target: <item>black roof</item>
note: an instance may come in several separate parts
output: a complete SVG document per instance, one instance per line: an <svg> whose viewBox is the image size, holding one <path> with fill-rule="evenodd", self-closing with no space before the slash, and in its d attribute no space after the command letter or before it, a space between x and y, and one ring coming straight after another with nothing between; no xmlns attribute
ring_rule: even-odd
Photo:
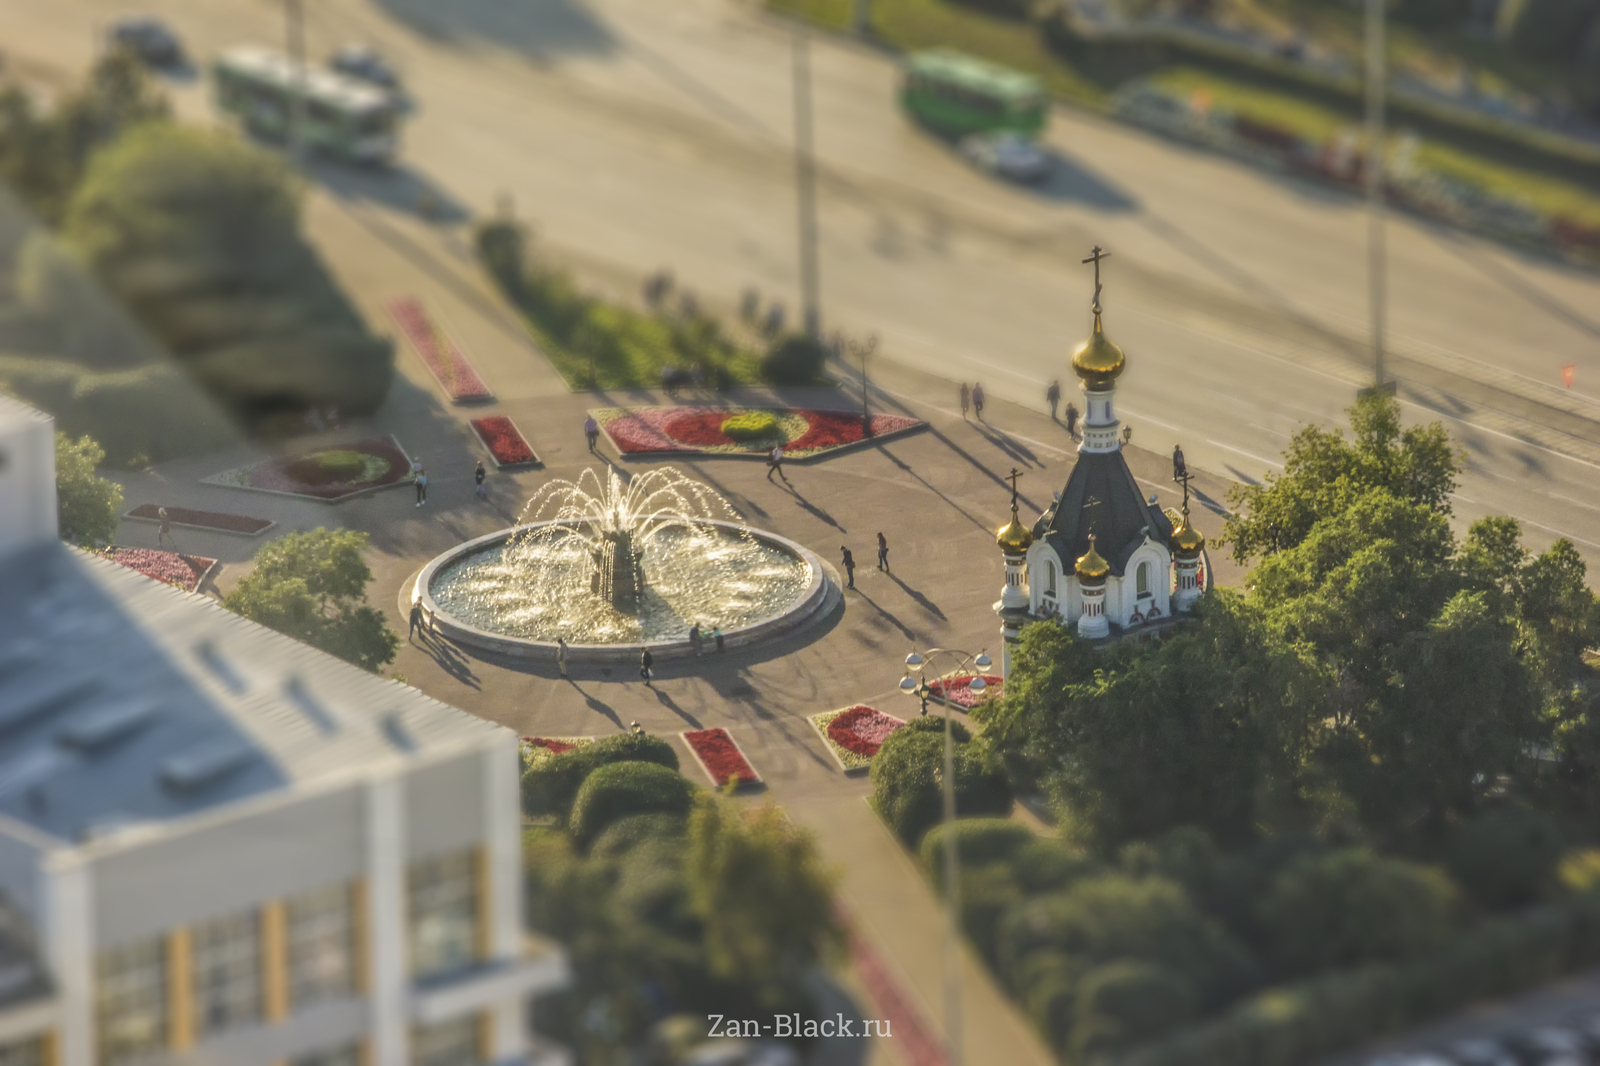
<svg viewBox="0 0 1600 1066"><path fill-rule="evenodd" d="M1090 515L1085 508L1090 496L1101 501L1094 518L1097 548L1116 575L1123 575L1125 565L1146 534L1159 543L1169 544L1174 527L1159 506L1147 503L1120 450L1105 453L1080 452L1057 504L1038 521L1034 535L1047 541L1069 568L1088 550Z"/></svg>

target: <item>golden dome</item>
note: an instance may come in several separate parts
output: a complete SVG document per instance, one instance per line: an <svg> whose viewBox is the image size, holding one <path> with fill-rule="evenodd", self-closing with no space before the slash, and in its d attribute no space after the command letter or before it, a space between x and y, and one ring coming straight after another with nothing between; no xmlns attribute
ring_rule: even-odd
<svg viewBox="0 0 1600 1066"><path fill-rule="evenodd" d="M1182 514L1182 521L1173 533L1171 542L1175 553L1178 557L1186 559L1196 558L1204 548L1206 543L1205 537L1190 524L1187 512Z"/></svg>
<svg viewBox="0 0 1600 1066"><path fill-rule="evenodd" d="M1092 534L1089 539L1089 547L1087 552L1076 561L1076 572L1079 579L1096 581L1103 580L1109 572L1109 564L1098 552L1094 543L1095 538Z"/></svg>
<svg viewBox="0 0 1600 1066"><path fill-rule="evenodd" d="M1021 554L1027 551L1034 539L1032 532L1020 522L1017 513L1013 511L1011 521L997 531L996 542L1003 552L1010 555Z"/></svg>
<svg viewBox="0 0 1600 1066"><path fill-rule="evenodd" d="M1094 322L1092 336L1077 347L1072 358L1073 371L1090 390L1105 389L1118 377L1125 367L1125 356L1121 348L1110 340L1103 331L1100 308L1097 303L1094 307Z"/></svg>

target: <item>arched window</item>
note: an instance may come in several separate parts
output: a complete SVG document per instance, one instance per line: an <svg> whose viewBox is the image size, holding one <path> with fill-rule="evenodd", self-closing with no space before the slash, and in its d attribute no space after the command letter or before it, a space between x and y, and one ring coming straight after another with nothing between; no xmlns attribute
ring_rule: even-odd
<svg viewBox="0 0 1600 1066"><path fill-rule="evenodd" d="M1047 595L1054 596L1057 594L1056 580L1056 568L1053 561L1046 561L1046 587L1045 591Z"/></svg>
<svg viewBox="0 0 1600 1066"><path fill-rule="evenodd" d="M1150 564L1146 562L1140 562L1136 571L1136 592L1138 597L1148 597L1152 595L1150 588Z"/></svg>

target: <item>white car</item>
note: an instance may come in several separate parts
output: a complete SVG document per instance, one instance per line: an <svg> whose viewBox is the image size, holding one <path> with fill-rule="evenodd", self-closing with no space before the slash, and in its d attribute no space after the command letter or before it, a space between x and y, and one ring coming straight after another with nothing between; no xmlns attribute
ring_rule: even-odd
<svg viewBox="0 0 1600 1066"><path fill-rule="evenodd" d="M959 143L960 153L975 165L989 172L1010 180L1030 183L1042 180L1049 174L1050 158L1030 139L1013 131L996 131L970 135Z"/></svg>
<svg viewBox="0 0 1600 1066"><path fill-rule="evenodd" d="M394 68L372 47L353 43L343 47L330 59L329 66L335 71L390 90L397 90L401 82Z"/></svg>

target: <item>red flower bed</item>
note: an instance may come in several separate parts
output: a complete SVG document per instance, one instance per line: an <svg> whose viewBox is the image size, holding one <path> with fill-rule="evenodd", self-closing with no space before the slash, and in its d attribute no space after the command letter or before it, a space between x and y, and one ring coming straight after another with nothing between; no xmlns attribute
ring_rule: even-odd
<svg viewBox="0 0 1600 1066"><path fill-rule="evenodd" d="M237 515L204 511L168 506L167 511L171 525L251 535L259 534L276 523L269 520ZM159 522L160 518L158 504L143 504L126 513L126 518Z"/></svg>
<svg viewBox="0 0 1600 1066"><path fill-rule="evenodd" d="M470 419L470 425L491 454L497 465L502 466L525 464L538 462L538 458L510 418L502 415Z"/></svg>
<svg viewBox="0 0 1600 1066"><path fill-rule="evenodd" d="M419 301L412 298L398 298L389 303L390 312L430 371L450 398L456 402L489 400L493 395L459 348L427 314Z"/></svg>
<svg viewBox="0 0 1600 1066"><path fill-rule="evenodd" d="M569 742L551 738L525 736L520 739L525 745L542 748L556 754L568 752L576 749L577 745Z"/></svg>
<svg viewBox="0 0 1600 1066"><path fill-rule="evenodd" d="M720 427L728 417L745 410L760 410L775 416L785 452L789 458L804 458L865 440L859 413L790 408L751 409L684 406L635 409L614 408L591 411L620 452L629 453L701 452L762 455L771 448L771 441L740 441L725 435ZM899 433L924 425L920 420L896 415L874 414L871 418L874 439Z"/></svg>
<svg viewBox="0 0 1600 1066"><path fill-rule="evenodd" d="M827 727L827 737L843 748L855 754L869 758L877 754L883 742L889 735L903 726L904 722L883 713L869 706L859 705L847 709L832 720Z"/></svg>
<svg viewBox="0 0 1600 1066"><path fill-rule="evenodd" d="M733 780L740 784L757 783L761 780L742 753L726 729L716 726L710 729L685 732L681 735L716 786L721 787Z"/></svg>
<svg viewBox="0 0 1600 1066"><path fill-rule="evenodd" d="M742 446L739 442L723 433L720 427L730 417L727 409L689 409L689 413L672 418L663 428L670 441L706 447Z"/></svg>
<svg viewBox="0 0 1600 1066"><path fill-rule="evenodd" d="M217 561L211 558L184 555L173 552L151 549L120 547L112 547L107 554L111 560L161 582L192 592Z"/></svg>
<svg viewBox="0 0 1600 1066"><path fill-rule="evenodd" d="M938 680L930 683L929 687L935 697L946 700L959 707L970 709L979 703L1000 695L1003 687L1003 679L997 675L982 675L986 688L980 693L974 693L970 687L975 675L957 676Z"/></svg>

